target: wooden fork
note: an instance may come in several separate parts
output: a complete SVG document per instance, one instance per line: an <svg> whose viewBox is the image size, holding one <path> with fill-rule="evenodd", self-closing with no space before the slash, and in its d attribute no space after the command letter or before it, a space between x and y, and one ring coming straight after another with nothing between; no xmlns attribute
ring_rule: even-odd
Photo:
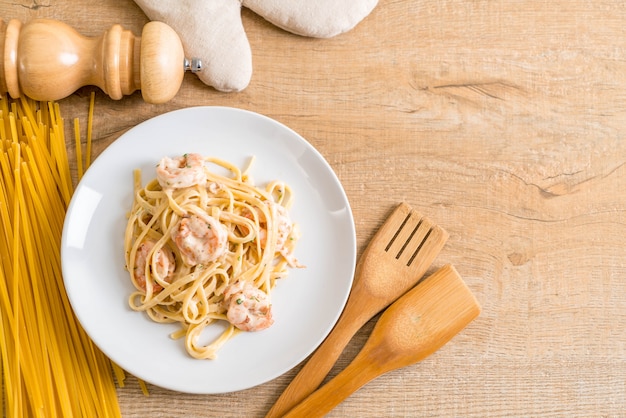
<svg viewBox="0 0 626 418"><path fill-rule="evenodd" d="M386 221L373 238L360 258L356 267L354 285L343 312L334 328L285 390L267 414L266 418L282 416L318 388L354 334L370 319L410 289L421 279L444 245L448 237L447 232L411 208L405 203L401 203Z"/></svg>
<svg viewBox="0 0 626 418"><path fill-rule="evenodd" d="M335 377L291 410L285 417L322 417L352 393L371 380L389 371L410 365L422 360L437 350L451 339L480 314L480 306L455 269L450 265L446 265L420 283L392 304L380 317L364 347L351 363Z"/></svg>

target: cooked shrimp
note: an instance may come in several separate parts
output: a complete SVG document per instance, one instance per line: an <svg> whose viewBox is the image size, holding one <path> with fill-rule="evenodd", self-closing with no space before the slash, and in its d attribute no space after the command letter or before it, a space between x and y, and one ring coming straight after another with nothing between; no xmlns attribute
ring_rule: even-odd
<svg viewBox="0 0 626 418"><path fill-rule="evenodd" d="M290 267L295 268L304 268L305 266L299 262L293 253L293 243L289 241L298 241L300 237L300 231L297 224L292 224L291 231L289 235L289 239L285 244L279 251L279 252L287 262Z"/></svg>
<svg viewBox="0 0 626 418"><path fill-rule="evenodd" d="M286 208L271 201L264 202L270 207L270 211L273 208L276 212L275 220L277 224L277 231L276 250L279 251L283 248L292 230L292 223L290 219ZM261 247L265 249L267 238L267 221L262 212L255 208L259 218L259 223L261 226L258 237ZM253 219L252 213L246 209L243 216L249 219Z"/></svg>
<svg viewBox="0 0 626 418"><path fill-rule="evenodd" d="M164 157L159 163L156 170L158 182L164 190L189 187L196 185L202 186L206 183L207 179L206 173L204 167L204 156L194 153L190 153L176 158Z"/></svg>
<svg viewBox="0 0 626 418"><path fill-rule="evenodd" d="M296 267L300 268L305 266L300 264L293 254L287 244L289 239L298 239L292 235L299 235L299 231L295 230L293 224L285 207L271 201L265 201L268 206L276 211L275 218L277 225L276 252L283 256L291 267ZM256 210L259 217L259 221L260 227L258 235L259 243L262 248L265 248L267 243L267 222L261 211ZM252 213L247 209L242 215L249 219L253 219Z"/></svg>
<svg viewBox="0 0 626 418"><path fill-rule="evenodd" d="M172 232L172 238L180 251L184 262L189 265L193 266L199 264L211 262L216 260L226 252L228 244L228 233L225 227L216 219L208 215L192 214L181 219Z"/></svg>
<svg viewBox="0 0 626 418"><path fill-rule="evenodd" d="M248 282L238 282L227 287L224 293L224 304L227 310L227 318L230 323L236 327L244 331L259 331L267 328L273 324L271 305L268 295L264 292Z"/></svg>
<svg viewBox="0 0 626 418"><path fill-rule="evenodd" d="M140 244L137 250L133 275L137 284L145 293L146 289L146 266L149 262L149 270L152 276L164 281L170 282L175 268L175 260L173 252L166 248L161 248L155 251L152 255L152 260L148 260L150 254L156 243L151 240L146 240ZM164 287L153 281L153 292L160 292Z"/></svg>
<svg viewBox="0 0 626 418"><path fill-rule="evenodd" d="M211 182L207 184L207 190L214 195L218 193L219 191L224 189L224 185L221 184L216 182Z"/></svg>
<svg viewBox="0 0 626 418"><path fill-rule="evenodd" d="M275 221L277 224L277 228L276 249L279 253L283 249L292 230L292 223L286 208L284 206L277 204L268 201L268 206L273 207L276 212L275 217ZM265 244L266 237L260 236L260 242L263 247Z"/></svg>

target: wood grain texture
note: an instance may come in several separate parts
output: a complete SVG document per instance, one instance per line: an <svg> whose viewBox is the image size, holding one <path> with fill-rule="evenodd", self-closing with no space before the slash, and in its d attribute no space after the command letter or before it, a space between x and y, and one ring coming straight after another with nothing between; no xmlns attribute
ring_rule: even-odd
<svg viewBox="0 0 626 418"><path fill-rule="evenodd" d="M544 1L466 0L426 2L382 0L370 16L350 32L324 41L287 34L246 9L241 14L253 50L254 73L250 86L241 93L218 93L187 73L179 94L166 105L148 105L138 93L116 102L97 92L94 128L96 154L136 123L170 110L197 105L226 105L252 110L279 120L303 135L326 157L345 187L353 209L360 252L397 202L405 201L450 232L450 239L432 267L453 263L483 307L481 316L447 345L420 364L393 372L364 386L330 413L331 417L521 417L620 417L626 415L626 100L626 4L614 1ZM297 368L270 382L238 393L212 396L185 395L150 386L150 397L144 397L134 379L118 392L125 417L263 416L297 372ZM4 19L46 17L63 20L87 35L97 35L116 22L138 34L147 19L131 0L16 0L0 3L0 14ZM84 88L60 103L66 117L86 117L90 88ZM372 328L371 320L351 343L330 375L336 375L360 349Z"/></svg>

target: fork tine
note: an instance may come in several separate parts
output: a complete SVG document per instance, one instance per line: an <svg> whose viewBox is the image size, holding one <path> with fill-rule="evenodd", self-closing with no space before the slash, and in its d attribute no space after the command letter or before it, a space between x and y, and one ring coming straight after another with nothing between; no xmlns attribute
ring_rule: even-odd
<svg viewBox="0 0 626 418"><path fill-rule="evenodd" d="M419 240L419 244L412 253L410 257L408 258L407 262L407 266L410 266L417 255L424 246L428 244L428 239L434 230L430 227L427 232L424 235L424 236L420 242Z"/></svg>
<svg viewBox="0 0 626 418"><path fill-rule="evenodd" d="M431 223L431 224L427 233L420 244L415 249L407 261L407 266L410 267L418 255L423 258L429 259L434 257L432 256L441 250L442 244L444 242L448 239L448 233L439 226Z"/></svg>
<svg viewBox="0 0 626 418"><path fill-rule="evenodd" d="M393 226L398 225L386 246L384 251L403 263L409 268L418 257L425 258L428 254L439 251L448 237L447 232L427 218L423 216L418 212L407 205L403 207L395 217ZM404 215L404 219L400 222L400 215Z"/></svg>
<svg viewBox="0 0 626 418"><path fill-rule="evenodd" d="M385 251L388 252L402 231L407 225L411 217L412 209L409 209L409 211L406 215L406 216L393 235L391 239L385 248ZM402 239L398 240L399 241Z"/></svg>
<svg viewBox="0 0 626 418"><path fill-rule="evenodd" d="M407 241L415 231L421 219L421 216L417 215L413 209L410 210L406 217L397 229L389 242L385 247L385 251L395 256L401 253L402 249Z"/></svg>
<svg viewBox="0 0 626 418"><path fill-rule="evenodd" d="M387 246L385 250L396 259L400 259L401 256L407 252L409 253L409 257L412 255L413 251L407 251L407 248L411 242L417 242L417 245L422 242L432 223L423 217L416 210L411 210L396 232Z"/></svg>
<svg viewBox="0 0 626 418"><path fill-rule="evenodd" d="M437 225L433 225L420 245L416 249L407 262L407 266L411 266L415 260L424 260L433 259L436 254L441 250L441 243L447 241L449 235L444 229Z"/></svg>
<svg viewBox="0 0 626 418"><path fill-rule="evenodd" d="M403 260L408 260L415 254L424 243L430 234L433 224L429 219L422 217L416 227L414 232L408 237L406 242L403 246L402 251L395 258L400 259L404 254ZM407 261L407 265L410 263ZM414 250L412 249L417 248Z"/></svg>

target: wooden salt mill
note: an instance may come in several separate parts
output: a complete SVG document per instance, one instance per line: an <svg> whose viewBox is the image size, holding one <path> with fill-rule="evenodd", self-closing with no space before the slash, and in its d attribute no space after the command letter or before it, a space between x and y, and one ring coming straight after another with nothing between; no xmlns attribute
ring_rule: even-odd
<svg viewBox="0 0 626 418"><path fill-rule="evenodd" d="M195 72L200 70L201 64L199 60L190 61L185 58L181 41L173 29L164 23L153 21L144 26L141 37L137 37L127 30L116 24L99 37L85 37L66 24L55 20L37 19L23 25L19 20L10 20L8 24L0 20L0 93L7 93L15 99L23 94L35 100L46 101L58 100L68 96L82 86L95 85L116 101L140 89L143 99L150 103L164 103L176 95L182 83L184 73L188 68Z"/></svg>

